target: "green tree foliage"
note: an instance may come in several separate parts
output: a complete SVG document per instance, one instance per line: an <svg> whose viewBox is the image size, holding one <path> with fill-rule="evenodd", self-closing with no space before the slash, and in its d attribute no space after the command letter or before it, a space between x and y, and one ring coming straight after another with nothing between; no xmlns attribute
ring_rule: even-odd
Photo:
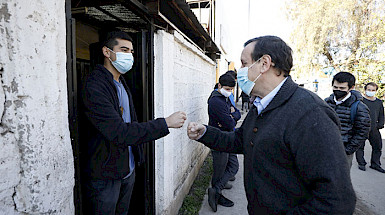
<svg viewBox="0 0 385 215"><path fill-rule="evenodd" d="M296 64L294 71L294 75L305 77L310 74L321 73L323 69L332 67L337 71L347 71L353 73L357 78L358 85L372 81L377 83L381 80L385 80L385 0L292 0L286 2L289 16L296 25L291 38L294 48ZM384 91L382 84L378 95L383 95Z"/></svg>

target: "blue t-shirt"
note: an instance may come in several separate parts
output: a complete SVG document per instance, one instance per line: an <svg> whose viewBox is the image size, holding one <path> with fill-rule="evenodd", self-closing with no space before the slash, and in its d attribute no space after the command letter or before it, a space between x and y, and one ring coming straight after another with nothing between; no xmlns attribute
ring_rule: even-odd
<svg viewBox="0 0 385 215"><path fill-rule="evenodd" d="M234 108L235 106L234 96L232 92L231 95L230 94L229 99L231 103L233 106Z"/></svg>
<svg viewBox="0 0 385 215"><path fill-rule="evenodd" d="M116 87L119 101L119 106L122 112L122 117L125 123L131 123L131 119L130 112L128 95L122 83L118 82L115 80L114 79L114 83ZM125 178L129 177L132 173L135 167L135 165L134 156L132 151L131 146L128 146L129 151L130 167L130 172Z"/></svg>

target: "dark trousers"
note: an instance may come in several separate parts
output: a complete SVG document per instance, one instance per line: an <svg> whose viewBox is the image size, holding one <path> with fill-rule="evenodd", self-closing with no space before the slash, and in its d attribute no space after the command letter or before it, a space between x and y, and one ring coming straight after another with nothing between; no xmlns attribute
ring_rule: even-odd
<svg viewBox="0 0 385 215"><path fill-rule="evenodd" d="M374 129L370 131L369 136L369 141L372 147L371 162L371 166L374 167L380 167L381 165L380 159L382 152L381 153L382 145L382 140L381 135L378 129ZM364 166L367 164L364 158L364 150L365 144L364 144L357 150L356 155L356 159L359 165L363 165Z"/></svg>
<svg viewBox="0 0 385 215"><path fill-rule="evenodd" d="M132 191L134 186L135 178L135 170L128 178L119 180L112 180L94 179L88 180L85 189L85 197L84 199L86 208L82 210L86 213L84 214L101 215L127 215L129 207Z"/></svg>
<svg viewBox="0 0 385 215"><path fill-rule="evenodd" d="M229 153L216 151L215 150L211 150L213 159L213 174L211 183L213 188L214 188L220 193L224 188L226 184L232 176L233 177L238 172L239 166L238 160L236 154Z"/></svg>
<svg viewBox="0 0 385 215"><path fill-rule="evenodd" d="M249 110L249 101L242 101L242 109L241 107L242 111L245 105L245 109L246 111Z"/></svg>

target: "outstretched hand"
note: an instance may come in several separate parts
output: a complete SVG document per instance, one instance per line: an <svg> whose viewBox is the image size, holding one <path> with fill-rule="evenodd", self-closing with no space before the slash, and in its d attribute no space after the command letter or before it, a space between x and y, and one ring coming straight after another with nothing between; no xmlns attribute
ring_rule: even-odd
<svg viewBox="0 0 385 215"><path fill-rule="evenodd" d="M188 125L187 130L187 134L190 139L195 140L199 139L204 133L206 129L204 125L196 123L197 122L190 122Z"/></svg>
<svg viewBox="0 0 385 215"><path fill-rule="evenodd" d="M168 128L178 128L182 127L184 123L187 118L185 113L181 111L179 111L170 115L169 117L165 118Z"/></svg>

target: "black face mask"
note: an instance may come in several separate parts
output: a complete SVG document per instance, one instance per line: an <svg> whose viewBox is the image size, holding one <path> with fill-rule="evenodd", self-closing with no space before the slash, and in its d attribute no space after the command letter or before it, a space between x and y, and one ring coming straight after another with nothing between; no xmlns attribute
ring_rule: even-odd
<svg viewBox="0 0 385 215"><path fill-rule="evenodd" d="M333 90L333 92L337 100L347 95L349 93L347 91L335 90Z"/></svg>

